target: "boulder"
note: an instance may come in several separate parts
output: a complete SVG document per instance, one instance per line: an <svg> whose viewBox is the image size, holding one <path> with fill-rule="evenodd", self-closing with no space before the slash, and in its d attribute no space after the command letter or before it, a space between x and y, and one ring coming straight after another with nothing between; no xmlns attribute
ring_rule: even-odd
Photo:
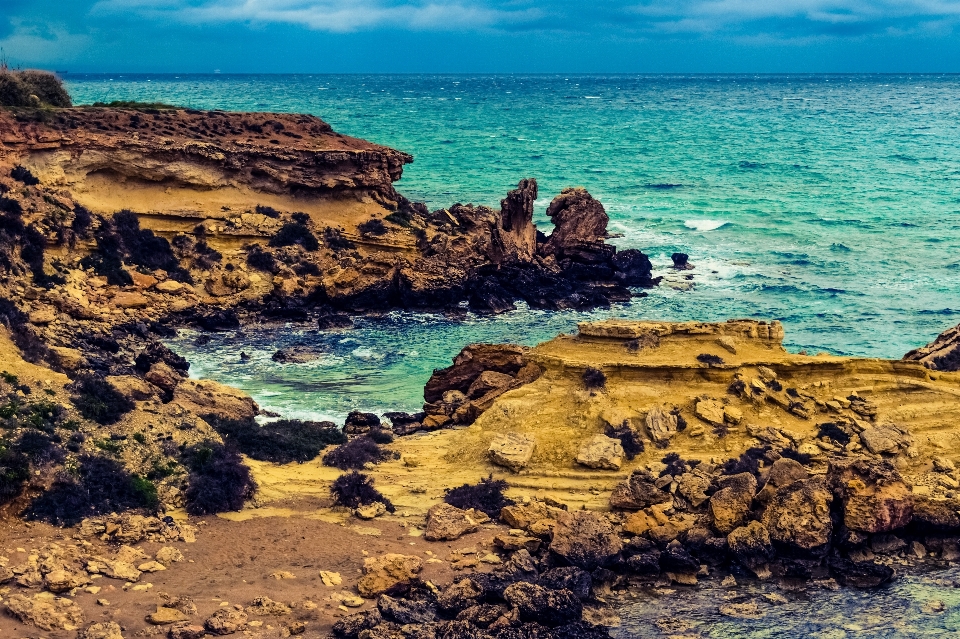
<svg viewBox="0 0 960 639"><path fill-rule="evenodd" d="M581 446L575 461L579 464L590 468L610 470L619 470L623 462L624 452L621 442L617 439L611 438L604 435L596 435Z"/></svg>
<svg viewBox="0 0 960 639"><path fill-rule="evenodd" d="M543 255L556 255L559 259L584 244L588 245L602 243L607 236L607 226L609 219L601 203L594 199L584 188L565 188L548 206L547 215L556 227L540 250Z"/></svg>
<svg viewBox="0 0 960 639"><path fill-rule="evenodd" d="M715 530L723 534L728 534L738 527L744 524L750 511L757 484L756 479L751 473L741 473L733 476L722 477L719 482L723 487L710 497L709 508Z"/></svg>
<svg viewBox="0 0 960 639"><path fill-rule="evenodd" d="M695 410L695 415L700 419L714 426L722 426L725 422L724 405L720 401L713 399L701 399L696 403Z"/></svg>
<svg viewBox="0 0 960 639"><path fill-rule="evenodd" d="M478 522L465 511L446 503L441 502L433 506L428 510L424 538L430 541L449 540L455 540L467 533L474 532L480 528Z"/></svg>
<svg viewBox="0 0 960 639"><path fill-rule="evenodd" d="M40 593L30 597L20 594L13 594L5 597L3 604L8 613L23 623L29 624L46 631L62 630L75 631L82 625L84 618L82 609L75 603L69 599L56 597L48 593Z"/></svg>
<svg viewBox="0 0 960 639"><path fill-rule="evenodd" d="M606 564L622 550L622 541L607 518L592 511L561 512L554 528L550 551L561 557L569 564L591 571Z"/></svg>
<svg viewBox="0 0 960 639"><path fill-rule="evenodd" d="M247 614L241 610L230 608L221 608L215 612L208 618L204 621L204 626L208 633L216 635L225 635L232 634L245 629L247 625Z"/></svg>
<svg viewBox="0 0 960 639"><path fill-rule="evenodd" d="M241 391L210 380L198 380L188 379L177 385L171 404L198 415L215 414L223 418L241 420L255 417L259 412L259 408L252 398Z"/></svg>
<svg viewBox="0 0 960 639"><path fill-rule="evenodd" d="M124 639L120 625L115 622L110 621L92 624L78 634L78 639Z"/></svg>
<svg viewBox="0 0 960 639"><path fill-rule="evenodd" d="M651 438L657 445L662 446L666 445L678 431L678 417L669 408L661 406L656 406L647 413L645 420L647 430Z"/></svg>
<svg viewBox="0 0 960 639"><path fill-rule="evenodd" d="M381 595L377 602L377 606L382 616L399 624L415 624L432 622L436 616L436 612L430 603L421 599L395 599L387 595Z"/></svg>
<svg viewBox="0 0 960 639"><path fill-rule="evenodd" d="M376 558L366 558L363 567L363 575L357 585L359 593L366 598L373 598L382 594L395 592L404 588L411 582L422 569L423 563L419 557L413 556L406 556L394 553L390 553Z"/></svg>
<svg viewBox="0 0 960 639"><path fill-rule="evenodd" d="M769 577L771 573L767 565L769 561L775 554L767 528L759 522L751 521L747 525L736 528L727 535L728 546L731 553L738 561L761 578Z"/></svg>
<svg viewBox="0 0 960 639"><path fill-rule="evenodd" d="M526 582L518 582L506 588L503 594L504 599L519 612L520 619L529 622L534 622L553 627L569 623L580 619L583 611L581 602L573 593L566 589L550 590L539 585Z"/></svg>
<svg viewBox="0 0 960 639"><path fill-rule="evenodd" d="M485 371L492 371L514 376L527 364L525 347L510 345L473 344L464 348L454 359L453 365L445 369L435 370L425 386L424 397L429 404L441 401L444 393L450 390L457 390L466 395L474 381Z"/></svg>
<svg viewBox="0 0 960 639"><path fill-rule="evenodd" d="M494 464L508 468L516 472L528 465L532 457L535 447L535 441L533 437L520 433L506 433L495 436L488 449L489 458Z"/></svg>
<svg viewBox="0 0 960 639"><path fill-rule="evenodd" d="M516 381L513 376L495 371L484 371L476 378L470 386L466 394L469 399L477 399L493 391L509 388Z"/></svg>
<svg viewBox="0 0 960 639"><path fill-rule="evenodd" d="M618 483L611 493L610 502L611 507L620 509L633 510L639 510L655 504L664 503L672 500L672 495L659 489L656 484L656 480L650 472L642 470L635 470L626 481Z"/></svg>
<svg viewBox="0 0 960 639"><path fill-rule="evenodd" d="M821 556L828 551L833 529L830 508L834 497L822 477L805 480L799 480L789 484L778 492L764 512L761 520L768 531L772 543L792 554Z"/></svg>

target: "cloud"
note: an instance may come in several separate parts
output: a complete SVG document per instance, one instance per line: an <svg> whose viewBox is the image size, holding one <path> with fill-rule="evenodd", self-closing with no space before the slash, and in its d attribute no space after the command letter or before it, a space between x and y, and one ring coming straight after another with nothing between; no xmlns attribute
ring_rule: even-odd
<svg viewBox="0 0 960 639"><path fill-rule="evenodd" d="M416 30L469 30L531 23L541 18L542 12L537 7L501 8L478 3L447 2L443 0L418 3L412 2L392 2L385 0L211 0L201 1L175 0L102 0L93 7L94 14L122 14L133 12L155 19L169 19L191 24L209 24L239 22L254 24L294 24L321 31L346 32L390 26Z"/></svg>

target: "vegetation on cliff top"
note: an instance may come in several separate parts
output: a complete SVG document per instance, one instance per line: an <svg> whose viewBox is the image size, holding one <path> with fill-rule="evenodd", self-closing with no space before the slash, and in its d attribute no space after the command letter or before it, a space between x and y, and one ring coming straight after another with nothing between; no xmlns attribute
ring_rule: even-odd
<svg viewBox="0 0 960 639"><path fill-rule="evenodd" d="M5 63L0 62L0 107L24 107L28 108L59 107L72 107L72 101L61 80L55 75L49 72L33 70L10 70Z"/></svg>

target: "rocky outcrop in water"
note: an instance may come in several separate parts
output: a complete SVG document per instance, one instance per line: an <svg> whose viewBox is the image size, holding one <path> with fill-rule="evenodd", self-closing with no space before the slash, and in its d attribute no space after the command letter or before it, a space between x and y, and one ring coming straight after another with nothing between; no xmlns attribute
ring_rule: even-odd
<svg viewBox="0 0 960 639"><path fill-rule="evenodd" d="M905 360L921 362L929 368L942 371L960 371L960 326L956 326L943 332L931 343L926 346L910 351L904 356Z"/></svg>

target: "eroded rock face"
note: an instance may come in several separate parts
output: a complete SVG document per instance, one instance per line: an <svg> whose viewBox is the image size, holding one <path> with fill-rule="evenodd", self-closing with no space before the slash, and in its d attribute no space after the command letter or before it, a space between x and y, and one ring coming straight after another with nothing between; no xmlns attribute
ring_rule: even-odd
<svg viewBox="0 0 960 639"><path fill-rule="evenodd" d="M585 246L601 244L607 235L607 226L609 219L602 204L596 200L584 188L567 188L551 202L546 213L556 227L540 251L547 255L554 255L561 258Z"/></svg>

